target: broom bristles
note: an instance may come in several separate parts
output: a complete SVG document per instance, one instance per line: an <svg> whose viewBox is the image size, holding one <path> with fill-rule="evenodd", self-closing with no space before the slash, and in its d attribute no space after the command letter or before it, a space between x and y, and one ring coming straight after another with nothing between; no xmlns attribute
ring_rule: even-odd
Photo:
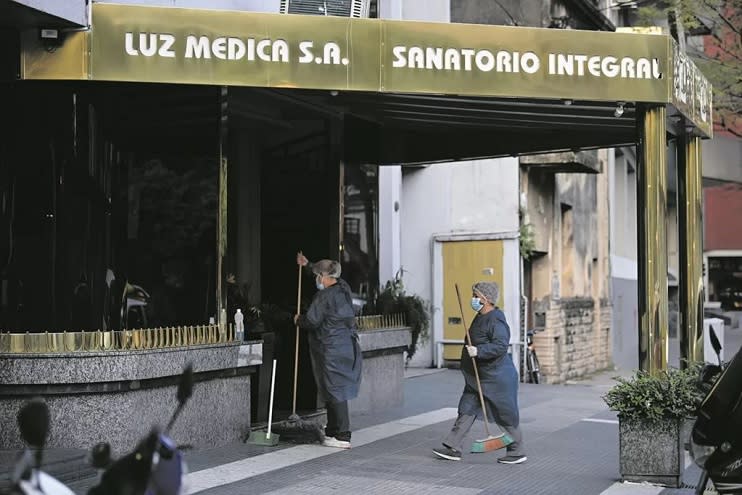
<svg viewBox="0 0 742 495"><path fill-rule="evenodd" d="M513 442L512 438L506 434L502 434L498 436L493 436L473 442L471 450L472 453L481 453L495 451L506 447Z"/></svg>

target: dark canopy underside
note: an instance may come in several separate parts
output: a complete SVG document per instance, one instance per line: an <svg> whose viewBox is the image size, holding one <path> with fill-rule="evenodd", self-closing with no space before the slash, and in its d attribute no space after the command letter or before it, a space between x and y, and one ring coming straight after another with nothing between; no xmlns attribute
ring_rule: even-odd
<svg viewBox="0 0 742 495"><path fill-rule="evenodd" d="M345 115L346 160L350 162L389 163L423 163L559 151L631 145L636 141L636 110L633 104L627 104L621 117L615 117L616 103L576 101L508 99L373 93L342 93L334 95L326 91L260 90L287 102L292 101L303 107Z"/></svg>
<svg viewBox="0 0 742 495"><path fill-rule="evenodd" d="M344 119L345 162L351 163L409 164L482 158L631 145L636 143L636 107L627 103L621 117L615 117L616 103L575 101L507 99L349 92L336 94L325 91L229 87L227 105L232 125L269 135L271 141L280 141L324 118ZM218 87L178 85L100 83L87 87L109 111L105 113L119 116L111 122L113 136L126 136L125 128L152 129L152 133L138 133L137 146L144 146L147 136L151 137L153 147L161 146L172 135L175 147L214 146L211 138L203 139L205 130L215 133L218 114ZM193 139L183 142L184 131L193 133Z"/></svg>

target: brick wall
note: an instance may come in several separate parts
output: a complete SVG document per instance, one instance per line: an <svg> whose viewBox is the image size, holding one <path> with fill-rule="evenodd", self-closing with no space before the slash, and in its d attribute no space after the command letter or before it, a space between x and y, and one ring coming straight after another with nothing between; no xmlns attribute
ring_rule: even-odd
<svg viewBox="0 0 742 495"><path fill-rule="evenodd" d="M534 342L541 366L542 375L547 383L557 383L581 377L587 374L609 367L611 363L611 343L610 339L611 311L610 303L606 300L597 301L591 298L574 298L551 302L550 307L546 312L546 323L544 331L535 335Z"/></svg>

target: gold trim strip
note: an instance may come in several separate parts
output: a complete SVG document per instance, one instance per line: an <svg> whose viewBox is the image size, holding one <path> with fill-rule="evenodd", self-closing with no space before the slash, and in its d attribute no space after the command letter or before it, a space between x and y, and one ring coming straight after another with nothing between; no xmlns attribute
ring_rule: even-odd
<svg viewBox="0 0 742 495"><path fill-rule="evenodd" d="M43 354L145 350L150 350L234 342L233 333L220 332L217 325L199 325L185 327L164 327L116 331L61 332L21 333L12 333L0 332L0 353Z"/></svg>
<svg viewBox="0 0 742 495"><path fill-rule="evenodd" d="M218 324L204 325L169 327L115 331L62 332L24 333L0 333L0 353L41 354L56 354L90 352L129 351L149 350L217 344L235 342L235 335L232 327L222 331ZM401 328L406 327L405 314L391 314L389 315L370 315L357 317L357 326L360 331L378 329Z"/></svg>

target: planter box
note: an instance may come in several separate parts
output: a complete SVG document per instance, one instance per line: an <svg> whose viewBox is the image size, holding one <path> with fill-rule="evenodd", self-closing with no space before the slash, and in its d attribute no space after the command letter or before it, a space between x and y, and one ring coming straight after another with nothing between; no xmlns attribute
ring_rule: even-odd
<svg viewBox="0 0 742 495"><path fill-rule="evenodd" d="M619 418L620 472L623 481L656 483L672 487L679 487L684 469L685 450L684 446L687 440L684 436L687 431L686 420L676 419L653 422L642 420L627 420Z"/></svg>
<svg viewBox="0 0 742 495"><path fill-rule="evenodd" d="M262 361L262 343L235 343L129 351L75 352L51 354L0 354L0 441L0 449L18 449L23 443L15 426L17 413L25 401L34 396L43 396L49 406L51 423L47 447L88 449L100 441L110 442L115 454L121 454L131 449L156 424L163 425L173 412L179 378L185 363L193 363L195 384L192 397L172 430L172 436L178 443L191 444L200 448L216 447L240 440L250 430L250 398L251 376Z"/></svg>
<svg viewBox="0 0 742 495"><path fill-rule="evenodd" d="M404 369L405 365L404 354L411 341L411 330L407 328L367 330L359 332L360 344L363 354L363 362L362 379L358 397L349 402L350 412L368 414L392 408L402 406L404 399Z"/></svg>

